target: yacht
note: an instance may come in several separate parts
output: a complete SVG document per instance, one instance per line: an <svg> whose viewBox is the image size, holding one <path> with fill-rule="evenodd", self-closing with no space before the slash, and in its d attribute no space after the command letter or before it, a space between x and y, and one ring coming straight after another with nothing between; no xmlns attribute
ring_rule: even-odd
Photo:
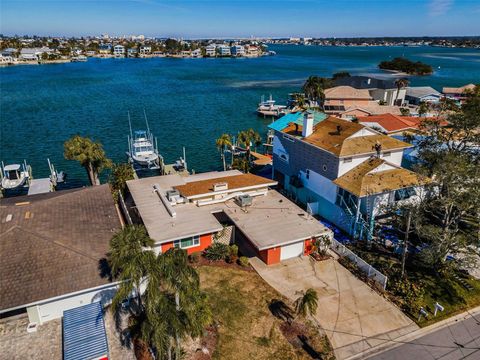
<svg viewBox="0 0 480 360"><path fill-rule="evenodd" d="M17 164L13 164L5 166L2 161L1 178L1 185L2 189L9 190L20 188L26 184L30 177L29 170L28 172L28 167L25 162L23 165Z"/></svg>
<svg viewBox="0 0 480 360"><path fill-rule="evenodd" d="M159 156L155 138L155 147L154 144L154 138L150 131L145 112L144 112L147 130L139 130L132 132L130 117L129 113L128 115L130 130L130 136L128 137L129 151L127 154L131 162L142 167L146 167L150 169L157 169L160 167L161 157Z"/></svg>
<svg viewBox="0 0 480 360"><path fill-rule="evenodd" d="M268 100L264 100L264 96L262 96L261 101L258 105L257 112L257 114L264 116L272 116L279 117L284 115L289 112L286 105L276 105L276 101L274 100L273 99L271 93L270 96Z"/></svg>

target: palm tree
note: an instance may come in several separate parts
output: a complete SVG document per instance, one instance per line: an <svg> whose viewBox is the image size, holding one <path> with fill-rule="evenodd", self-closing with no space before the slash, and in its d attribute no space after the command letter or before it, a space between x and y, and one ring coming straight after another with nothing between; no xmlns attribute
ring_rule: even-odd
<svg viewBox="0 0 480 360"><path fill-rule="evenodd" d="M115 313L122 301L127 298L135 291L138 308L136 312L137 315L142 312L142 297L140 288L142 283L151 271L155 258L153 251L147 249L153 246L154 242L148 235L144 227L137 225L129 225L122 229L113 236L110 242L110 252L108 256L108 261L111 271L113 277L121 282L112 302L112 309Z"/></svg>
<svg viewBox="0 0 480 360"><path fill-rule="evenodd" d="M294 305L296 314L303 317L310 316L315 316L318 306L318 297L317 292L312 288L308 288L305 292L301 292L301 296L295 300Z"/></svg>
<svg viewBox="0 0 480 360"><path fill-rule="evenodd" d="M90 138L86 138L76 135L64 143L64 157L68 160L76 160L86 169L91 185L99 185L100 183L98 176L102 170L111 166L111 161L106 156L101 143L92 141Z"/></svg>
<svg viewBox="0 0 480 360"><path fill-rule="evenodd" d="M322 108L325 98L324 90L332 86L332 82L331 79L324 78L316 76L310 76L303 85L302 89L305 94L309 100L316 102Z"/></svg>
<svg viewBox="0 0 480 360"><path fill-rule="evenodd" d="M222 157L224 172L226 169L226 164L225 153L227 149L228 148L232 146L232 140L230 135L225 133L224 133L216 140L216 144L217 148L221 153L221 159ZM232 155L233 157L233 152Z"/></svg>
<svg viewBox="0 0 480 360"><path fill-rule="evenodd" d="M245 131L241 131L238 135L238 143L246 147L247 159L248 163L250 163L251 159L251 146L254 145L256 150L256 147L262 143L262 140L260 135L256 131L251 128L250 129Z"/></svg>
<svg viewBox="0 0 480 360"><path fill-rule="evenodd" d="M405 78L398 78L400 79L396 79L394 83L397 88L397 90L395 100L395 105L397 104L399 95L401 89L407 87L409 84L409 80Z"/></svg>
<svg viewBox="0 0 480 360"><path fill-rule="evenodd" d="M119 164L113 164L111 173L109 177L109 181L112 189L116 196L119 192L123 196L125 195L126 185L126 181L134 179L134 171L131 165L126 163L121 163Z"/></svg>

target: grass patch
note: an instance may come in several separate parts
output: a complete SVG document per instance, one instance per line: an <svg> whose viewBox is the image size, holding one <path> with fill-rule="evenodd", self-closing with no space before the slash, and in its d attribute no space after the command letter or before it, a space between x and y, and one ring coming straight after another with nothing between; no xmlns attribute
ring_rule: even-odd
<svg viewBox="0 0 480 360"><path fill-rule="evenodd" d="M272 299L284 299L276 291L263 281L257 273L238 269L212 266L199 266L198 270L200 275L202 289L207 292L215 320L218 325L218 338L216 347L212 357L214 359L312 359L303 349L293 347L283 335L280 329L282 321L273 316L267 306ZM308 324L309 334L314 334L311 345L315 350L332 358L329 342L319 334L312 324Z"/></svg>

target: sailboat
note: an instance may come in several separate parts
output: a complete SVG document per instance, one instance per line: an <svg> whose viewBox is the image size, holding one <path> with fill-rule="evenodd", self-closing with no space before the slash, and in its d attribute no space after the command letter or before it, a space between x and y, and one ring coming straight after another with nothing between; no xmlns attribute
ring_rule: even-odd
<svg viewBox="0 0 480 360"><path fill-rule="evenodd" d="M146 130L137 130L132 133L132 130L130 115L128 112L128 117L130 130L130 134L128 137L129 150L127 154L131 162L142 167L146 167L149 169L160 169L161 157L158 153L157 141L155 137L155 147L154 144L154 138L150 131L148 122L145 110L144 109L144 114L146 125Z"/></svg>

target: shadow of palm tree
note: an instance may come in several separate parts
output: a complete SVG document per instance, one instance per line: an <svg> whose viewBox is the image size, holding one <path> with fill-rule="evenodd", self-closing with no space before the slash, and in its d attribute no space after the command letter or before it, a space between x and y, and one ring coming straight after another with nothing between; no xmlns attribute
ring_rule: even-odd
<svg viewBox="0 0 480 360"><path fill-rule="evenodd" d="M110 281L114 280L113 279L110 266L108 262L107 258L101 258L98 263L98 268L101 278L105 278L109 280Z"/></svg>
<svg viewBox="0 0 480 360"><path fill-rule="evenodd" d="M291 308L283 301L278 299L272 299L269 304L268 306L271 313L276 317L284 321L290 322L294 319Z"/></svg>

